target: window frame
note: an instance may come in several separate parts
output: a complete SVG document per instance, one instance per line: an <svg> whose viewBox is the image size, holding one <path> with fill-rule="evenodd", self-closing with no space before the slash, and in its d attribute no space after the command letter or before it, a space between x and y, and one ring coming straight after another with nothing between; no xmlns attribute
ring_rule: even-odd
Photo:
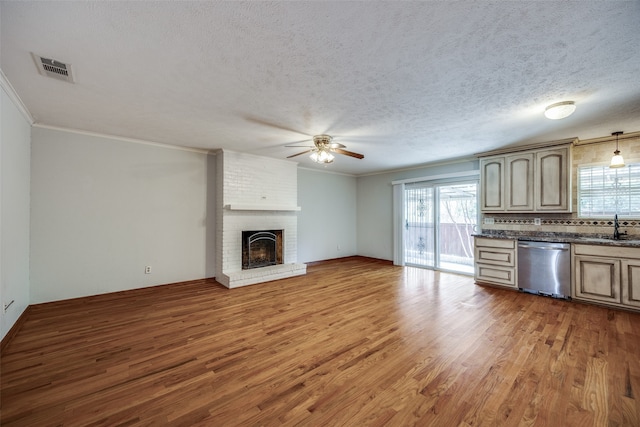
<svg viewBox="0 0 640 427"><path fill-rule="evenodd" d="M580 164L576 166L575 174L576 178L576 201L577 217L583 219L610 219L615 213L620 218L635 220L636 219L640 219L640 207L637 211L633 211L629 213L625 212L619 212L619 210L616 206L615 212L608 212L603 214L591 215L584 214L582 208L582 193L581 182L580 178L581 176L580 170L583 168L601 168L606 170L610 168L608 163L590 163L588 164ZM626 165L622 168L612 168L611 171L620 171L627 170L628 167L633 166L636 168L640 168L640 160L636 159L631 159L631 161L625 161ZM640 193L640 178L638 184L635 188L635 193Z"/></svg>

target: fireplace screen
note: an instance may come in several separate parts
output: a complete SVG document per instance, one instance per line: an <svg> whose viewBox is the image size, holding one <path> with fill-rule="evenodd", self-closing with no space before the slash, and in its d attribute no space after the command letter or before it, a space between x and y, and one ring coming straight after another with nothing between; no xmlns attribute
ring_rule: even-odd
<svg viewBox="0 0 640 427"><path fill-rule="evenodd" d="M260 231L242 231L242 269L250 269L264 267L283 263L282 250L283 230L264 230Z"/></svg>

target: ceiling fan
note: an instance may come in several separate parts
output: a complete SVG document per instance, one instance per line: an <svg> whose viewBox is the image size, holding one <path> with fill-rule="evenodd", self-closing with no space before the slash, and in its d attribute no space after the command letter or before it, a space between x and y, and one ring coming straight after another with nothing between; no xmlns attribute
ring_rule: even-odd
<svg viewBox="0 0 640 427"><path fill-rule="evenodd" d="M285 147L304 147L309 148L308 150L288 156L287 159L308 153L312 153L310 157L314 161L318 163L323 163L325 164L332 163L334 159L333 153L342 154L359 159L363 159L365 155L345 150L346 146L342 144L333 142L333 137L325 134L322 134L313 136L313 146L288 145Z"/></svg>

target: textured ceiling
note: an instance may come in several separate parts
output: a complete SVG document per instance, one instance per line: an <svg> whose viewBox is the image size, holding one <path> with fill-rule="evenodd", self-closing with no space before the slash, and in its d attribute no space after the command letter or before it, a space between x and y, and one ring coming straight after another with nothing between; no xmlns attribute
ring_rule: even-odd
<svg viewBox="0 0 640 427"><path fill-rule="evenodd" d="M314 134L329 133L350 150L365 154L363 161L339 155L328 170L356 174L420 165L507 146L573 137L586 138L605 136L614 131L640 131L640 1L476 2L1 2L0 66L37 123L209 150L221 148L281 158L301 150L282 146L307 139ZM70 84L39 75L29 52L73 64L76 84ZM575 100L578 110L567 119L552 122L543 116L545 105L564 100ZM323 168L302 155L296 158L303 166Z"/></svg>

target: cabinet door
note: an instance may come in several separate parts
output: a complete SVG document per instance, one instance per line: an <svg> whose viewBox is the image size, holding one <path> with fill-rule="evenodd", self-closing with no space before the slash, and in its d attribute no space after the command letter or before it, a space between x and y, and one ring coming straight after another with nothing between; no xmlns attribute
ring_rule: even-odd
<svg viewBox="0 0 640 427"><path fill-rule="evenodd" d="M486 211L504 211L504 157L494 158L481 159L480 163L481 171L481 210Z"/></svg>
<svg viewBox="0 0 640 427"><path fill-rule="evenodd" d="M574 263L575 270L574 279L574 292L576 298L586 299L596 301L620 303L620 261L616 259L585 256L575 256Z"/></svg>
<svg viewBox="0 0 640 427"><path fill-rule="evenodd" d="M640 307L640 260L622 260L621 264L622 272L622 303L634 307Z"/></svg>
<svg viewBox="0 0 640 427"><path fill-rule="evenodd" d="M540 211L571 212L571 178L569 148L542 150L538 151L536 156L535 187L535 210Z"/></svg>
<svg viewBox="0 0 640 427"><path fill-rule="evenodd" d="M515 250L511 249L489 248L475 247L475 261L478 263L515 267Z"/></svg>
<svg viewBox="0 0 640 427"><path fill-rule="evenodd" d="M502 285L517 288L515 269L511 268L475 263L475 278L476 282Z"/></svg>
<svg viewBox="0 0 640 427"><path fill-rule="evenodd" d="M505 168L506 172L505 187L506 200L505 203L507 211L533 211L534 207L534 153L527 153L525 154L511 155L505 157Z"/></svg>

